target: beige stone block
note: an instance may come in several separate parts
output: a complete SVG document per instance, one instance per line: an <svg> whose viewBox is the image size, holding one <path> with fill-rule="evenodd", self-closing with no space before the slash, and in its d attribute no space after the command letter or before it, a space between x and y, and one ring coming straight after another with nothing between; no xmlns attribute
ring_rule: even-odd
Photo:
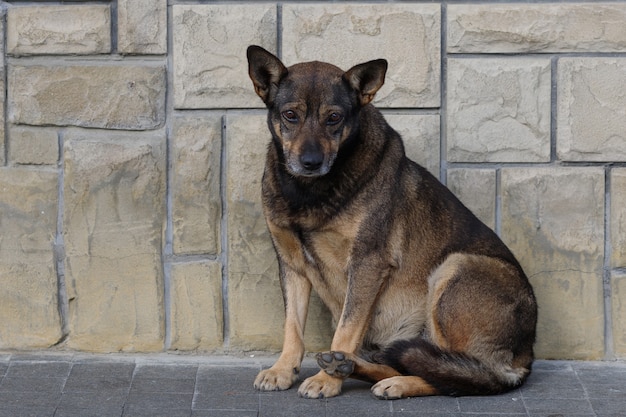
<svg viewBox="0 0 626 417"><path fill-rule="evenodd" d="M104 132L76 129L66 133L64 147L64 239L66 252L65 267L69 306L69 336L66 343L69 348L86 351L161 351L164 346L164 321L162 248L165 223L166 152L164 131L144 133L122 132Z"/></svg>
<svg viewBox="0 0 626 417"><path fill-rule="evenodd" d="M611 266L615 268L626 268L626 168L612 168L610 176L610 223L611 255Z"/></svg>
<svg viewBox="0 0 626 417"><path fill-rule="evenodd" d="M57 164L59 157L58 135L56 130L45 128L38 128L18 126L12 126L9 132L10 136L9 140L10 144L9 149L9 161L13 164L48 165L53 165Z"/></svg>
<svg viewBox="0 0 626 417"><path fill-rule="evenodd" d="M385 84L377 94L375 104L384 107L440 107L440 4L294 4L286 3L283 7L282 23L283 29L282 55L287 66L302 61L327 61L345 70L356 64L379 58L386 58L389 63Z"/></svg>
<svg viewBox="0 0 626 417"><path fill-rule="evenodd" d="M264 220L261 203L261 183L266 151L270 136L267 128L265 115L233 115L227 117L227 133L226 144L228 161L227 170L228 240L228 294L230 318L230 342L233 349L276 350L281 348L284 322L284 311L275 253ZM331 334L330 315L315 296L312 300L307 324L306 341L308 350L328 348Z"/></svg>
<svg viewBox="0 0 626 417"><path fill-rule="evenodd" d="M167 0L118 0L117 4L118 24L118 51L123 54L165 54L167 51Z"/></svg>
<svg viewBox="0 0 626 417"><path fill-rule="evenodd" d="M582 359L601 359L604 352L604 312L603 289L604 237L604 169L597 167L552 167L548 168L502 168L502 236L522 264L535 290L539 307L538 336L535 353L541 358Z"/></svg>
<svg viewBox="0 0 626 417"><path fill-rule="evenodd" d="M447 130L447 155L449 161L458 162L545 162L550 160L551 76L551 67L550 60L546 58L488 58L484 59L448 59Z"/></svg>
<svg viewBox="0 0 626 417"><path fill-rule="evenodd" d="M385 118L392 127L402 136L407 156L411 159L429 170L435 177L439 178L440 162L440 115L407 115L401 114L385 113Z"/></svg>
<svg viewBox="0 0 626 417"><path fill-rule="evenodd" d="M616 357L622 359L626 359L626 273L614 271L611 276L612 302L612 318L613 348Z"/></svg>
<svg viewBox="0 0 626 417"><path fill-rule="evenodd" d="M626 5L618 3L589 2L585 3L569 4L561 3L539 4L451 4L447 9L448 24L447 51L453 53L510 53L533 52L623 52L626 47Z"/></svg>
<svg viewBox="0 0 626 417"><path fill-rule="evenodd" d="M496 184L496 171L491 169L453 168L447 170L447 186L480 220L493 230L495 229Z"/></svg>
<svg viewBox="0 0 626 417"><path fill-rule="evenodd" d="M212 351L222 348L223 344L222 282L222 265L215 261L201 261L203 262L175 263L171 265L171 336L170 349L186 351Z"/></svg>
<svg viewBox="0 0 626 417"><path fill-rule="evenodd" d="M219 252L221 211L220 179L221 137L221 114L210 114L175 116L172 137L172 212L173 234L173 250L175 254L215 253Z"/></svg>
<svg viewBox="0 0 626 417"><path fill-rule="evenodd" d="M58 54L99 54L111 52L111 26L110 5L45 5L9 7L7 14L7 53L11 55Z"/></svg>
<svg viewBox="0 0 626 417"><path fill-rule="evenodd" d="M0 327L0 349L29 349L50 347L62 338L61 321L58 310L58 293L53 246L55 238L57 217L57 173L52 171L20 168L0 168L0 264L0 316L2 320Z"/></svg>
<svg viewBox="0 0 626 417"><path fill-rule="evenodd" d="M144 66L129 64L101 62L100 64L40 65L9 65L8 82L8 117L11 122L16 124L64 126L68 125L97 128L136 130L153 129L161 126L165 119L165 69L162 65Z"/></svg>
<svg viewBox="0 0 626 417"><path fill-rule="evenodd" d="M560 159L570 161L626 161L626 58L596 58L562 58L558 61L557 124L557 154ZM626 23L623 27L626 33Z"/></svg>
<svg viewBox="0 0 626 417"><path fill-rule="evenodd" d="M250 44L257 44L273 52L276 52L277 26L277 13L275 4L259 3L253 4L173 5L173 61L174 107L179 108L211 108L262 107L263 103L254 92L248 73L246 50Z"/></svg>
<svg viewBox="0 0 626 417"><path fill-rule="evenodd" d="M5 100L0 100L0 167L6 164L5 155L6 151L5 144L6 139L5 136ZM5 87L4 76L4 71L0 71L0 91L4 91ZM0 23L0 31L2 28L2 23ZM2 36L0 36L0 41L2 40ZM0 19L2 16L0 12Z"/></svg>

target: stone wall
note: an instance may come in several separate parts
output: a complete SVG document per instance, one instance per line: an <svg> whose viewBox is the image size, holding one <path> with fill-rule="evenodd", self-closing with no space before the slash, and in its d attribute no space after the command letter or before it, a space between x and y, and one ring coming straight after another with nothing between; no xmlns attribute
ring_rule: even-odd
<svg viewBox="0 0 626 417"><path fill-rule="evenodd" d="M390 62L387 80L375 103L405 139L409 155L432 171L509 244L529 274L540 302L537 355L544 358L626 359L626 2L362 2L189 2L176 0L58 1L54 2L1 2L2 88L0 146L0 349L35 349L55 347L83 351L174 352L233 352L280 349L282 338L282 303L276 265L259 204L260 180L268 138L264 110L247 77L246 46L256 43L280 55L287 64L317 59L345 67L382 56ZM332 333L329 316L315 295L307 329L308 349L327 348Z"/></svg>

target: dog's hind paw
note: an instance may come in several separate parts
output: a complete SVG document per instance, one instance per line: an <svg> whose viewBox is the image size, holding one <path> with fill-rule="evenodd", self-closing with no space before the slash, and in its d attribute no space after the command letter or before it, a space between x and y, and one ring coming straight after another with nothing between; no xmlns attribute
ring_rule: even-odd
<svg viewBox="0 0 626 417"><path fill-rule="evenodd" d="M355 362L349 359L345 353L336 351L330 351L328 352L323 352L316 355L317 362L321 369L322 369L328 374L335 377L346 378L354 372Z"/></svg>

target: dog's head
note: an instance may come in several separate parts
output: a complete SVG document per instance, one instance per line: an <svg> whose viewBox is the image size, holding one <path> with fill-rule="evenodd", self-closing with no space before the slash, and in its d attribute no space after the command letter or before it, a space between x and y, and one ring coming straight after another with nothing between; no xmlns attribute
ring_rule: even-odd
<svg viewBox="0 0 626 417"><path fill-rule="evenodd" d="M275 139L279 141L287 170L294 176L314 177L328 174L342 145L352 135L356 128L359 109L372 101L375 94L383 84L387 67L387 61L380 59L357 65L345 72L330 64L319 62L309 62L294 65L288 68L275 56L259 46L250 46L247 51L249 66L249 74L256 92L265 103L269 110L268 125Z"/></svg>

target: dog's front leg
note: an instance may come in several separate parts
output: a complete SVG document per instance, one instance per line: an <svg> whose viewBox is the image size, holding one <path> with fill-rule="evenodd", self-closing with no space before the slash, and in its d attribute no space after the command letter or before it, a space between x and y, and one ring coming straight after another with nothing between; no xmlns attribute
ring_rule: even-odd
<svg viewBox="0 0 626 417"><path fill-rule="evenodd" d="M304 352L304 332L311 290L311 284L309 280L294 271L288 266L281 262L281 281L285 306L285 320L283 349L277 362L270 368L259 373L255 380L254 385L256 389L267 391L276 390L284 390L290 388L297 379Z"/></svg>
<svg viewBox="0 0 626 417"><path fill-rule="evenodd" d="M335 352L343 352L351 355L356 353L361 345L368 329L372 313L385 278L388 272L379 266L378 258L373 262L363 261L358 266L353 268L348 278L348 286L341 317L332 340L331 350ZM331 397L340 394L344 376L330 375L322 369L318 374L305 380L298 389L299 395L305 398L318 398Z"/></svg>

